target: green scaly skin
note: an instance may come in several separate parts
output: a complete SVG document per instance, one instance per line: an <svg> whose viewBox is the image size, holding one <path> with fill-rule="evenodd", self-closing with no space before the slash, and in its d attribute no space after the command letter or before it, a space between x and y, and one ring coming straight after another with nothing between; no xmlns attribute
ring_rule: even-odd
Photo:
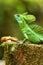
<svg viewBox="0 0 43 65"><path fill-rule="evenodd" d="M18 22L22 32L23 33L25 38L31 42L36 43L43 43L43 36L43 32L42 33L42 34L38 33L38 29L39 29L39 33L40 31L40 29L43 31L43 30L43 28L37 25L33 24L33 26L31 23L35 21L36 20L35 16L31 15L23 14L16 14L15 17L17 21ZM27 22L30 24L31 24L31 25L28 25ZM34 29L36 26L36 30ZM32 27L33 27L33 28L32 29ZM38 27L38 28L37 28L37 27Z"/></svg>

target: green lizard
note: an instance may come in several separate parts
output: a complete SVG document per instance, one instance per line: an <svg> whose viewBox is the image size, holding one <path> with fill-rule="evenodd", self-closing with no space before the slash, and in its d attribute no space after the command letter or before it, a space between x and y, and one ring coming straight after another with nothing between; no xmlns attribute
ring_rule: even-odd
<svg viewBox="0 0 43 65"><path fill-rule="evenodd" d="M32 22L36 21L36 19L34 15L22 14L16 14L14 15L17 21L18 22L22 32L23 33L25 38L31 42L34 43L43 43L43 28L42 27L38 25L33 23L32 25ZM28 21L29 25L27 23Z"/></svg>

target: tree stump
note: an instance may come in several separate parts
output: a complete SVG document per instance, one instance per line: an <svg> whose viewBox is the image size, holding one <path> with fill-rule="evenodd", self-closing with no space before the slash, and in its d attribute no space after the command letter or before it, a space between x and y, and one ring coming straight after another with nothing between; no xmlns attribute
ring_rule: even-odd
<svg viewBox="0 0 43 65"><path fill-rule="evenodd" d="M18 42L10 41L11 42L5 41L7 42L2 43L5 44L4 49L4 53L5 61L5 65L43 65L43 44L32 44L28 42L29 43L19 44ZM12 52L12 50L13 50L13 51Z"/></svg>

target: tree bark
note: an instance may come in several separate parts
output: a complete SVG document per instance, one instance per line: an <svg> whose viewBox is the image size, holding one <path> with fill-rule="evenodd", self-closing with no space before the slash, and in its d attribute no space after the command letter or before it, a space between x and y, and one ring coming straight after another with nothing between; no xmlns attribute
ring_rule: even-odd
<svg viewBox="0 0 43 65"><path fill-rule="evenodd" d="M43 65L43 45L41 43L40 45L36 44L32 44L28 43L20 44L14 42L10 42L15 44L14 45L15 48L13 52L11 52L10 48L11 47L6 44L4 49L5 53L4 58L5 56L5 65ZM5 43L6 43L6 42L5 41ZM7 43L8 43L8 42L7 41Z"/></svg>

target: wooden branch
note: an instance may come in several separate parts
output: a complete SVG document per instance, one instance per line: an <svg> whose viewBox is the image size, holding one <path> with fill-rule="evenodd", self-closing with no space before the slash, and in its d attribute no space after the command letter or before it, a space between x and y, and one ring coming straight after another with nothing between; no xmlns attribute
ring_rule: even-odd
<svg viewBox="0 0 43 65"><path fill-rule="evenodd" d="M43 45L33 44L28 43L20 44L19 44L15 42L10 42L10 43L14 44L15 49L13 50L15 51L11 52L10 48L11 50L10 46L9 46L6 44L4 51L5 49L5 65L43 65ZM3 43L8 43L9 42L5 42ZM11 47L12 47L12 46L11 45Z"/></svg>
<svg viewBox="0 0 43 65"><path fill-rule="evenodd" d="M1 40L5 42L1 43L4 45L4 55L5 61L5 65L43 65L43 44L38 44L40 45L36 44L33 44L29 42L22 44L18 43L19 40L14 38L15 37L9 37L11 36L7 37L2 37Z"/></svg>

